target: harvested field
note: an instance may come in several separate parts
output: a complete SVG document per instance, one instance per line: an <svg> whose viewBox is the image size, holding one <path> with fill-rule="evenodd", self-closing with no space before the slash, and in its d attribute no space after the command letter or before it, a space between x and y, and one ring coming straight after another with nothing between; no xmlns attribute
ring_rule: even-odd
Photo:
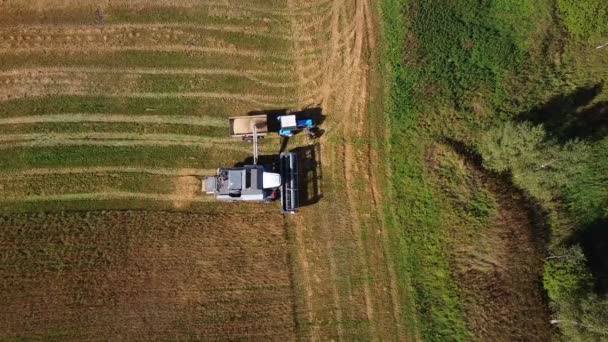
<svg viewBox="0 0 608 342"><path fill-rule="evenodd" d="M369 0L269 1L137 1L105 3L82 1L37 0L32 2L4 1L0 6L0 210L5 213L0 226L0 254L5 256L1 296L11 309L0 315L0 323L9 327L1 336L71 339L115 338L120 339L246 339L265 340L402 338L395 284L391 284L391 269L383 250L386 243L382 214L382 153L385 131L380 102L381 82L373 69L375 54L375 9ZM228 138L227 118L262 110L320 108L325 117L323 137L313 145L298 136L290 140L286 148L313 151L311 189L318 196L293 217L281 218L277 205L231 205L215 203L200 192L200 178L218 167L239 164L251 157L251 146ZM279 138L270 134L259 147L263 156L279 153Z"/></svg>

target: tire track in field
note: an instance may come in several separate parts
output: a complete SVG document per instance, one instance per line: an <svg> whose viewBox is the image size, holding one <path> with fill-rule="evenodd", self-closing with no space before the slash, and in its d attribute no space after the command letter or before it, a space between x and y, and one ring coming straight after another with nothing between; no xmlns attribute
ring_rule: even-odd
<svg viewBox="0 0 608 342"><path fill-rule="evenodd" d="M375 46L375 37L368 0L355 0L355 9L354 20L356 24L355 36L351 46L347 47L344 62L344 66L349 70L346 90L337 100L343 114L352 116L341 118L344 134L352 139L366 139L365 127L370 127L369 118L366 114L368 107L367 99L369 98L368 86L368 65L362 54ZM381 212L382 208L377 197L376 180L370 166L373 160L365 159L373 154L372 147L368 145L358 148L349 142L344 145L344 178L347 184L352 184L356 181L354 175L363 175L370 186L364 197L372 198L374 207L377 212ZM395 337L399 340L404 338L400 322L400 306L395 276L390 258L384 253L382 257L387 268L385 271L388 276L390 291L389 299L392 305L392 317L394 321ZM357 247L362 253L365 248L361 239L361 224L358 213L357 194L353 188L347 187L348 200L354 227ZM364 289L366 296L366 302L367 312L370 319L374 315L370 287L367 283ZM384 229L380 229L382 242L387 239ZM369 277L368 269L364 268L364 277ZM365 265L365 259L360 252L361 262ZM384 246L388 245L384 242Z"/></svg>
<svg viewBox="0 0 608 342"><path fill-rule="evenodd" d="M213 175L216 170L212 169L182 168L161 168L139 167L117 166L96 166L92 167L81 167L59 168L41 168L27 169L15 171L0 171L0 179L5 178L21 178L33 176L54 175L87 174L126 173L148 174L166 176L199 176Z"/></svg>
<svg viewBox="0 0 608 342"><path fill-rule="evenodd" d="M245 78L255 83L271 88L293 88L301 85L297 82L283 81L271 81L263 79L263 77L275 77L279 75L285 75L288 73L282 72L268 72L261 70L214 69L195 68L189 69L153 68L118 68L96 67L30 67L21 69L13 69L5 71L0 71L0 77L5 77L4 83L7 84L23 82L23 77L30 77L35 80L40 78L45 79L51 76L60 77L66 77L70 74L102 74L133 75L184 75L188 76L195 75L226 76Z"/></svg>
<svg viewBox="0 0 608 342"><path fill-rule="evenodd" d="M187 125L194 126L219 127L228 127L227 120L216 117L200 116L144 115L113 114L103 113L70 113L68 114L56 114L36 115L0 118L0 125L14 125L44 123L129 123L152 124Z"/></svg>
<svg viewBox="0 0 608 342"><path fill-rule="evenodd" d="M325 6L331 2L331 0L315 2L305 5L299 5L296 7L285 10L278 10L259 7L243 6L239 4L226 2L222 3L216 2L206 2L205 5L212 7L228 7L231 9L235 9L247 11L254 13L272 15L290 18L300 16L313 16L322 13L326 10Z"/></svg>
<svg viewBox="0 0 608 342"><path fill-rule="evenodd" d="M334 151L326 152L320 157L331 175L340 179L346 184L345 188L346 202L347 215L339 219L341 228L351 229L353 241L353 249L357 252L352 265L360 265L360 269L355 272L364 279L371 279L369 274L379 274L388 281L381 284L362 282L360 289L363 297L360 306L370 324L370 335L378 339L393 338L401 341L404 337L400 323L400 306L395 274L389 257L384 253L382 257L373 259L377 265L386 265L386 270L370 270L366 253L366 244L362 240L366 212L361 210L361 205L358 201L368 194L373 200L375 212L382 212L375 183L378 179L370 167L371 160L365 157L374 154L370 146L357 146L352 142L368 137L365 129L370 125L367 117L369 90L367 89L368 75L367 54L375 45L369 0L334 0L332 4L331 17L329 21L330 37L324 42L322 60L313 62L303 69L315 68L315 62L319 64L318 69L323 70L318 100L325 113L330 113L331 120L325 134L321 139L322 144L334 128L337 135L344 136L346 141ZM336 325L335 329L339 340L345 338L345 331L340 327L341 317L358 312L356 300L340 297L335 286L333 289ZM332 250L332 246L328 244L322 254L330 263L330 274L335 284L336 277L336 257ZM370 183L370 188L362 192L347 185L356 183L355 175L360 175L365 181ZM391 302L391 313L375 313L373 304L379 301ZM300 93L301 105L309 105L310 93ZM311 46L306 46L301 42L294 42L295 49L311 50ZM300 223L296 220L296 229L306 230L306 222ZM313 338L319 338L319 328L313 326ZM381 319L389 325L375 325L375 319ZM340 302L341 298L346 303L353 302L342 309ZM386 234L381 226L382 236L381 241L386 241ZM386 294L382 286L388 286L390 294ZM305 27L315 27L314 22ZM341 237L338 232L333 238ZM342 315L341 310L349 310ZM293 27L298 30L297 22ZM330 210L339 211L337 207Z"/></svg>
<svg viewBox="0 0 608 342"><path fill-rule="evenodd" d="M341 9L343 17L340 33L341 37L334 40L334 42L341 40L347 44L345 48L339 47L335 49L345 49L342 67L348 68L345 84L345 90L336 100L340 108L340 121L344 121L344 135L350 138L343 147L343 178L347 184L355 184L355 175L361 175L360 166L366 162L358 159L357 150L351 143L355 138L365 138L362 134L363 127L367 127L363 116L367 109L367 103L368 93L365 89L368 81L365 73L362 57L364 47L364 35L365 31L364 8L363 2L368 0L354 0L355 10L354 17L350 18L345 5ZM358 258L358 262L361 266L362 278L370 279L362 238L363 234L358 208L357 197L357 191L350 187L346 187L347 201L350 212L351 226ZM364 281L363 286L365 310L368 321L373 322L374 318L374 312L370 285ZM378 337L375 324L370 324L370 332L372 336ZM351 25L349 19L355 24L353 32L349 32ZM359 94L355 95L360 89L364 90ZM350 111L354 107L356 111ZM353 37L354 41L349 38ZM350 36L354 33L354 37Z"/></svg>

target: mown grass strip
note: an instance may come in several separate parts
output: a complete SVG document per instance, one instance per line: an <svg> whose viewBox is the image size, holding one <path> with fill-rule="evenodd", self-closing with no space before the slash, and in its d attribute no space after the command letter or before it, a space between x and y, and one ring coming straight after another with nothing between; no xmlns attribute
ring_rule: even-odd
<svg viewBox="0 0 608 342"><path fill-rule="evenodd" d="M252 155L250 150L238 150L226 149L222 146L197 147L193 146L106 146L75 145L71 146L19 147L4 150L0 155L0 170L13 172L35 168L76 167L126 166L133 167L191 168L210 169L223 165L230 166L243 161Z"/></svg>
<svg viewBox="0 0 608 342"><path fill-rule="evenodd" d="M151 193L119 192L98 192L96 193L74 193L68 194L46 195L23 196L11 197L3 196L0 198L0 202L46 202L69 201L86 201L97 200L101 201L127 199L152 200L156 201L187 202L208 202L214 200L212 196L204 196L189 198L186 199L179 195Z"/></svg>
<svg viewBox="0 0 608 342"><path fill-rule="evenodd" d="M194 175L172 175L153 173L124 172L114 173L105 172L99 173L80 172L76 173L52 173L13 177L0 177L0 185L3 190L3 196L9 198L18 198L24 196L38 196L77 193L92 193L112 191L141 193L152 192L159 194L168 194L179 195L186 198L201 195L202 177ZM212 169L207 175L211 175L215 173Z"/></svg>
<svg viewBox="0 0 608 342"><path fill-rule="evenodd" d="M98 92L92 96L102 97L123 98L160 99L172 99L170 98L181 99L193 98L200 99L211 99L235 101L249 104L258 108L288 108L295 107L295 99L286 100L283 98L275 96L269 96L215 92L195 92L181 93L177 92L173 93L135 92L117 93L106 93ZM47 90L45 95L29 96L27 92L23 93L19 98L28 99L33 99L50 96L61 97L86 97L91 95L88 91L65 89L58 87L53 90Z"/></svg>
<svg viewBox="0 0 608 342"><path fill-rule="evenodd" d="M229 129L209 126L173 124L139 123L116 123L94 122L53 122L51 123L36 123L22 124L0 125L0 135L6 134L11 135L16 134L20 135L37 134L42 134L52 136L57 134L61 135L78 133L83 132L93 132L105 134L151 134L149 135L163 134L193 136L199 136L214 139L227 139Z"/></svg>
<svg viewBox="0 0 608 342"><path fill-rule="evenodd" d="M224 5L218 6L198 2L189 6L162 6L146 3L146 6L141 6L130 7L133 2L102 6L103 24L124 23L140 23L157 22L180 23L203 23L223 25L254 25L271 30L275 27L285 27L288 23L284 13L277 13L274 8L268 13L266 6L251 10L247 8L235 9L228 8ZM63 6L49 6L45 8L33 8L26 3L17 6L2 6L0 13L1 22L5 25L32 24L53 24L57 23L88 24L92 27L101 27L99 18L96 14L97 6L83 5L78 5L67 8L60 8Z"/></svg>
<svg viewBox="0 0 608 342"><path fill-rule="evenodd" d="M293 78L292 72L277 70L263 70L229 69L173 68L147 68L127 67L123 68L91 67L66 66L64 67L33 67L0 71L0 77L45 77L49 76L64 77L68 74L98 74L121 75L149 75L176 76L182 76L186 75L192 78L203 76L212 76L215 82L221 82L228 77L234 77L241 83L243 78L258 84L264 85L270 87L284 88L297 86L298 84Z"/></svg>
<svg viewBox="0 0 608 342"><path fill-rule="evenodd" d="M305 61L320 58L320 51L317 47L296 56L288 54L271 54L261 49L255 49L251 48L245 49L237 48L236 46L228 47L198 46L178 44L154 45L132 45L106 46L99 44L100 45L74 46L47 46L15 47L0 47L0 54L15 54L19 55L24 54L37 53L41 54L49 52L53 52L59 54L68 54L72 52L91 54L97 53L118 52L137 52L170 53L180 53L193 55L197 55L200 57L212 54L227 57L233 56L259 60L267 58L271 58L283 63L288 63L297 60Z"/></svg>
<svg viewBox="0 0 608 342"><path fill-rule="evenodd" d="M37 123L126 123L149 124L183 125L217 127L228 128L228 121L220 118L203 116L179 116L157 115L141 115L135 116L124 114L92 113L69 113L67 114L55 114L22 116L13 116L6 118L0 117L0 125L36 124Z"/></svg>
<svg viewBox="0 0 608 342"><path fill-rule="evenodd" d="M13 171L0 171L0 178L19 178L42 175L59 175L82 174L90 173L91 174L102 174L109 173L113 174L124 173L147 174L169 176L200 176L211 175L215 173L216 169L179 168L141 167L119 166L91 166L93 167L69 168L60 167L50 168L37 168Z"/></svg>
<svg viewBox="0 0 608 342"><path fill-rule="evenodd" d="M230 144L233 142L228 138L216 138L201 136L174 134L144 134L126 133L104 132L75 132L73 133L51 133L7 134L0 135L0 145L14 142L27 141L50 141L55 140L59 141L78 140L82 140L89 139L93 141L106 140L112 140L127 141L131 140L140 141L161 141L183 143L211 143L220 144L225 143Z"/></svg>
<svg viewBox="0 0 608 342"><path fill-rule="evenodd" d="M10 100L2 102L0 106L0 117L5 118L33 115L43 115L72 113L93 114L100 113L121 114L133 116L148 115L152 114L165 117L178 116L196 116L226 118L230 116L245 115L242 111L242 104L237 100L215 99L183 98L127 98L96 96L92 95L82 96L58 95L32 98L23 98Z"/></svg>
<svg viewBox="0 0 608 342"><path fill-rule="evenodd" d="M176 69L191 68L214 69L239 69L246 70L255 65L256 70L270 71L284 74L291 70L291 61L268 54L260 58L253 58L249 56L230 55L210 53L206 54L198 52L182 50L172 51L148 50L121 50L115 51L100 49L93 51L82 51L78 49L58 51L51 50L37 51L24 51L17 53L9 49L0 55L0 70L10 70L18 68L47 67L66 67L70 66L120 68L159 68L164 69L171 68Z"/></svg>
<svg viewBox="0 0 608 342"><path fill-rule="evenodd" d="M16 50L29 48L33 49L80 48L86 48L97 47L102 49L125 46L181 46L204 47L224 47L228 49L246 51L264 49L271 49L275 55L284 56L288 53L290 39L284 35L256 34L251 28L249 34L246 29L237 27L221 29L222 26L186 26L157 24L145 25L123 25L105 27L103 33L89 26L70 26L60 25L16 28L0 30L0 49L12 49Z"/></svg>
<svg viewBox="0 0 608 342"><path fill-rule="evenodd" d="M98 26L89 25L80 25L71 23L55 24L40 24L0 26L0 31L4 35L0 37L1 40L15 41L9 36L20 35L27 35L31 40L33 35L41 34L45 36L43 39L34 39L40 41L46 39L50 35L52 36L57 35L61 37L65 37L65 35L78 34L95 35L106 36L118 33L125 35L129 38L129 33L136 32L140 33L135 38L140 38L144 30L151 30L155 34L167 32L174 34L178 37L183 37L189 34L203 34L207 35L211 32L223 33L240 34L246 36L256 36L269 39L292 40L306 39L301 37L293 37L286 28L275 27L272 34L268 28L257 25L237 25L223 24L164 22L156 22L132 23L106 23L103 28L103 32Z"/></svg>

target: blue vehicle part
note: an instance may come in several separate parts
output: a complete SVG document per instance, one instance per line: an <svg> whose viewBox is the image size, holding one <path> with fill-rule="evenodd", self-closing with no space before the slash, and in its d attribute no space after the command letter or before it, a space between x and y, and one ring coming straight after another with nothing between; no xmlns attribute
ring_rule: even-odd
<svg viewBox="0 0 608 342"><path fill-rule="evenodd" d="M279 135L285 137L290 137L294 135L294 134L293 130L289 129L282 129L280 130L279 131Z"/></svg>
<svg viewBox="0 0 608 342"><path fill-rule="evenodd" d="M311 119L305 119L301 120L297 120L297 127L300 128L311 128L315 126L313 120Z"/></svg>

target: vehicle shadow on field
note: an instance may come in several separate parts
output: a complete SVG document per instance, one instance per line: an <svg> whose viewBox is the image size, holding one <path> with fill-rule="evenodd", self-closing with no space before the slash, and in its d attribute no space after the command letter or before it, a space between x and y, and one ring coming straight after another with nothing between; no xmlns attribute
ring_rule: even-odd
<svg viewBox="0 0 608 342"><path fill-rule="evenodd" d="M319 202L323 196L322 187L322 166L320 157L321 153L321 147L319 143L308 145L295 148L289 151L298 154L299 190L299 199L300 207L303 207L315 204Z"/></svg>
<svg viewBox="0 0 608 342"><path fill-rule="evenodd" d="M525 113L519 115L519 121L529 121L536 125L542 124L550 137L557 139L561 144L576 138L593 141L599 140L608 134L608 101L603 101L592 104L595 98L603 92L604 88L604 83L597 83L597 84L581 87L577 89L569 94L561 94L553 97L546 103Z"/></svg>

